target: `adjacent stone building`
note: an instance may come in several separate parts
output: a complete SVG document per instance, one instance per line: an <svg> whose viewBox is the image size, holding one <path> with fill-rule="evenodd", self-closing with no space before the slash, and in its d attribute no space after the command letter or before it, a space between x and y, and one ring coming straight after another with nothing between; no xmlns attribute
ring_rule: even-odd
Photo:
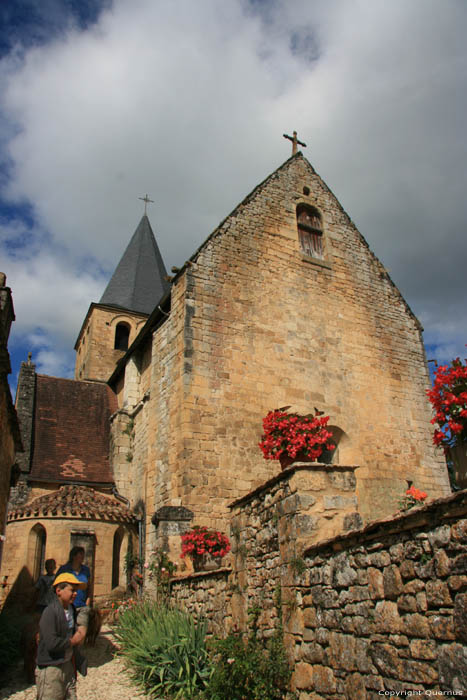
<svg viewBox="0 0 467 700"><path fill-rule="evenodd" d="M258 447L263 418L270 409L290 405L295 412L310 413L316 407L328 414L337 445L333 465L351 465L356 477L356 504L351 505L364 521L394 512L409 479L434 497L450 494L444 457L432 447L429 404L424 393L429 383L420 324L356 227L302 153L297 153L254 189L220 225L172 278L168 278L147 216L143 216L100 302L91 304L78 337L75 381L35 376L36 405L29 409L35 420L32 462L22 465L24 488L8 529L22 525L22 537L39 522L45 528L42 505L27 510L23 506L66 485L80 484L106 494L115 486L139 521L141 554L149 556L154 547L169 547L174 558L180 555L179 533L193 523L228 530L229 503L244 496L277 475L279 462L264 460ZM110 458L97 477L85 450L98 436L101 454ZM53 412L57 397L64 414ZM51 530L59 525L53 517L46 524ZM98 421L91 417L100 405Z"/></svg>
<svg viewBox="0 0 467 700"><path fill-rule="evenodd" d="M79 545L85 548L87 561L94 572L92 587L95 596L104 596L117 587L126 587L125 557L129 551L137 551L137 519L130 509L129 502L116 491L108 454L110 417L116 408L115 395L104 382L77 381L36 374L34 364L30 359L21 365L17 393L17 406L26 448L19 459L20 474L18 482L11 492L2 574L8 576L7 583L0 592L0 602L7 599L26 607L31 594L31 586L43 571L45 559L54 558L58 566L66 562L72 546Z"/></svg>
<svg viewBox="0 0 467 700"><path fill-rule="evenodd" d="M2 560L7 504L11 485L16 475L16 465L15 461L16 453L21 450L21 440L16 412L13 405L7 376L11 373L10 359L8 349L8 341L11 325L15 318L11 290L6 285L6 275L0 272L0 539L0 567Z"/></svg>

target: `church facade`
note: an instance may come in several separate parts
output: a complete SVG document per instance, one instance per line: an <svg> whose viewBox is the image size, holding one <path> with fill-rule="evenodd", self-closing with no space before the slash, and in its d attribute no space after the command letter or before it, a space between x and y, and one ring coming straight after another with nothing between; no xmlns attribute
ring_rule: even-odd
<svg viewBox="0 0 467 700"><path fill-rule="evenodd" d="M179 532L190 525L207 525L228 533L230 503L244 496L279 472L279 462L264 459L258 445L262 432L262 419L270 409L286 406L305 415L317 408L329 415L336 446L333 462L357 468L357 509L364 521L394 513L409 480L435 498L451 492L445 462L432 445L429 404L424 391L430 385L420 324L387 273L330 190L300 152L292 156L239 204L169 281L148 220L144 215L100 302L91 304L78 337L75 383L98 385L112 392L115 404L109 414L109 465L113 489L124 498L138 523L141 554L146 560L156 547L165 547L177 560L180 553ZM73 483L72 477L54 483Z"/></svg>

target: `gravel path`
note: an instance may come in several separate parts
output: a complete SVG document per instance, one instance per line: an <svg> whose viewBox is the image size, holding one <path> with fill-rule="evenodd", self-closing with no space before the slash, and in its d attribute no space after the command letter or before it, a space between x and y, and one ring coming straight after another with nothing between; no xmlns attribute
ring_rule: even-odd
<svg viewBox="0 0 467 700"><path fill-rule="evenodd" d="M121 659L115 656L116 647L109 628L104 626L98 638L94 647L84 646L83 651L89 661L88 675L84 678L78 674L77 692L79 700L147 700L148 696L142 693L134 686L126 673ZM16 674L11 678L6 687L0 689L0 700L35 700L36 696L35 685L28 684L24 678L21 664Z"/></svg>

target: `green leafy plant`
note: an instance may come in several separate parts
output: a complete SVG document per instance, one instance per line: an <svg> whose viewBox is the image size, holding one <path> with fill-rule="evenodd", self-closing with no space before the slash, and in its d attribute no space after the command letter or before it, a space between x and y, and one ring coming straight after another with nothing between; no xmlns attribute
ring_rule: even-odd
<svg viewBox="0 0 467 700"><path fill-rule="evenodd" d="M307 567L306 563L303 558L297 556L297 557L292 558L290 562L290 565L295 574L298 576L302 575L307 569Z"/></svg>
<svg viewBox="0 0 467 700"><path fill-rule="evenodd" d="M123 433L129 436L133 436L134 434L134 421L132 418L128 423L126 427L123 431Z"/></svg>
<svg viewBox="0 0 467 700"><path fill-rule="evenodd" d="M287 691L291 675L291 670L287 659L280 632L276 632L266 643L260 640L255 633L250 634L249 640L244 640L239 631L233 631L226 638L213 643L214 663L214 669L205 696L211 700L282 700Z"/></svg>
<svg viewBox="0 0 467 700"><path fill-rule="evenodd" d="M139 557L134 553L132 548L130 546L125 556L124 570L127 574L131 574L135 568L139 567L141 561Z"/></svg>
<svg viewBox="0 0 467 700"><path fill-rule="evenodd" d="M159 605L150 600L143 600L120 614L115 629L115 635L121 646L120 654L123 656L130 673L138 685L153 697L162 697L177 700L194 700L207 687L212 670L205 641L206 635L206 621L197 621L187 613L166 605Z"/></svg>
<svg viewBox="0 0 467 700"><path fill-rule="evenodd" d="M158 597L159 597L168 602L170 594L170 581L177 569L177 565L171 561L167 553L161 550L154 550L151 554L150 560L143 565L147 569L150 579L155 583Z"/></svg>
<svg viewBox="0 0 467 700"><path fill-rule="evenodd" d="M423 565L431 561L432 559L432 555L424 552L424 553L421 554L420 559L421 564L423 564Z"/></svg>

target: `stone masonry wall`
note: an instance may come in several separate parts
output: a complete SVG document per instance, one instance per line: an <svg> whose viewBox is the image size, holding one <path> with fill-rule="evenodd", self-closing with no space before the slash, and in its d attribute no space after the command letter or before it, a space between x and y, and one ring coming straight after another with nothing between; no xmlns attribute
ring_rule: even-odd
<svg viewBox="0 0 467 700"><path fill-rule="evenodd" d="M304 555L306 570L296 588L297 610L294 628L289 633L289 647L294 650L295 663L294 684L300 691L300 700L315 698L352 699L378 698L390 691L426 691L431 696L447 691L463 696L467 690L467 492L463 491L450 498L439 501L410 513L375 523L363 530L308 549Z"/></svg>
<svg viewBox="0 0 467 700"><path fill-rule="evenodd" d="M178 605L197 617L206 617L208 622L208 633L222 638L232 627L232 609L231 602L233 591L233 587L230 577L231 568L222 568L210 573L195 573L185 577L173 580L171 584L171 597Z"/></svg>
<svg viewBox="0 0 467 700"><path fill-rule="evenodd" d="M262 609L259 625L265 637L270 636L277 625L281 609L289 610L288 605L292 598L295 572L301 565L301 552L306 544L317 540L321 531L330 536L361 522L356 507L354 467L348 467L313 464L297 464L283 472L247 496L232 504L230 535L232 553L225 559L233 564L226 586L219 585L218 574L197 574L172 581L172 590L175 598L193 612L206 614L210 618L212 609L217 616L222 611L228 621L226 629L232 624L242 629L246 627L249 610L257 605Z"/></svg>
<svg viewBox="0 0 467 700"><path fill-rule="evenodd" d="M301 555L305 545L327 536L331 536L360 523L355 493L356 483L353 467L312 464L297 464L283 472L249 495L232 504L231 532L233 565L232 582L233 591L232 606L234 623L241 627L246 625L249 609L256 606L261 608L262 612L258 622L266 636L273 633L281 605L284 610L291 610L293 596L291 590L296 572L302 566Z"/></svg>
<svg viewBox="0 0 467 700"><path fill-rule="evenodd" d="M444 693L461 696L467 692L467 490L360 528L355 508L353 469L307 466L285 472L232 505L231 556L232 571L197 574L173 580L172 591L175 599L194 614L208 615L211 632L218 633L218 619L226 618L225 632L233 624L245 630L250 608L261 607L259 623L263 637L269 637L282 619L285 643L294 668L292 684L300 700L368 700L398 692L433 695ZM322 539L326 522L329 539Z"/></svg>
<svg viewBox="0 0 467 700"><path fill-rule="evenodd" d="M114 349L115 331L118 322L124 322L130 326L129 345L133 341L148 316L131 312L119 312L112 308L98 305L92 305L75 346L76 351L75 374L75 379L91 379L105 381L110 377L119 359L124 355L124 351Z"/></svg>

